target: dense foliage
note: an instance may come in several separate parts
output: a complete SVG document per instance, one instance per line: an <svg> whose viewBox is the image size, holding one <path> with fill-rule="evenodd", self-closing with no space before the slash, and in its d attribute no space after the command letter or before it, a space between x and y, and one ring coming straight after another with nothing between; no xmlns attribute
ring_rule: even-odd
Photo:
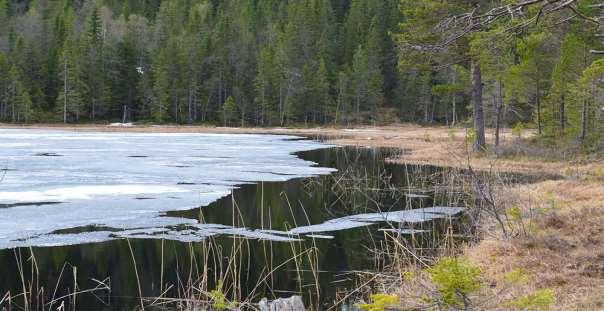
<svg viewBox="0 0 604 311"><path fill-rule="evenodd" d="M31 1L0 0L0 122L94 122L114 120L238 125L341 124L401 121L453 124L465 121L475 112L482 120L474 120L475 126L485 123L492 127L513 126L518 122L531 123L546 138L564 138L593 144L602 139L602 64L591 50L601 48L596 36L598 26L568 10L561 10L524 25L525 17L539 11L538 5L524 7L522 16L508 16L486 26L476 29L438 49L429 48L442 42L446 32L441 24L448 17L473 10L487 12L490 8L516 1L360 0L126 0L81 0ZM599 14L592 4L598 1L574 1L578 10L587 17ZM473 87L481 77L480 90Z"/></svg>
<svg viewBox="0 0 604 311"><path fill-rule="evenodd" d="M556 1L478 1L401 0L402 21L398 42L401 48L400 61L400 72L405 88L404 99L415 99L416 106L406 105L412 112L423 106L424 122L436 121L456 122L460 102L466 107L471 100L478 147L483 149L484 141L478 141L485 125L496 129L495 145L499 145L499 128L505 125L512 127L521 122L533 125L544 140L556 142L577 142L589 146L602 145L604 129L604 107L602 93L604 77L600 71L601 43L597 36L603 30L598 21L604 6L597 0Z"/></svg>
<svg viewBox="0 0 604 311"><path fill-rule="evenodd" d="M126 119L181 123L206 122L252 125L281 125L293 123L361 122L376 121L381 107L396 107L400 88L395 49L390 33L397 29L400 18L397 0L379 1L312 0L294 1L271 0L217 1L195 0L153 1L130 0L126 1L16 1L0 0L0 71L3 78L1 116L2 121L25 122L58 120L72 122Z"/></svg>

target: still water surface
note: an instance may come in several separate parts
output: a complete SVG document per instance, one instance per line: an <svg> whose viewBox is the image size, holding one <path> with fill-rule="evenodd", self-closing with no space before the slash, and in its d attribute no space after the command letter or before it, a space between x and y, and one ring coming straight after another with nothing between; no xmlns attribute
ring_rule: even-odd
<svg viewBox="0 0 604 311"><path fill-rule="evenodd" d="M433 167L386 164L383 159L398 151L384 149L336 148L314 141L285 136L262 135L139 134L71 133L1 130L0 155L5 163L4 178L0 187L0 233L1 291L19 292L22 287L18 267L22 262L28 277L33 252L39 276L47 294L58 284L56 298L73 288L73 266L77 269L76 279L79 289L93 288L102 279L112 289L79 296L76 304L89 310L131 310L138 304L138 283L145 297L159 297L161 290L173 285L165 296L182 298L186 282L208 274L208 288L213 289L217 279L239 280L238 299L286 296L301 292L309 300L318 298L325 305L332 303L338 294L356 286L356 278L347 272L370 269L380 262L370 250L380 248L385 232L413 233L417 243L429 243L438 224L428 220L458 213L460 209L443 207L463 206L463 196L456 193L434 194L435 186L445 170ZM138 282L130 247L136 261Z"/></svg>

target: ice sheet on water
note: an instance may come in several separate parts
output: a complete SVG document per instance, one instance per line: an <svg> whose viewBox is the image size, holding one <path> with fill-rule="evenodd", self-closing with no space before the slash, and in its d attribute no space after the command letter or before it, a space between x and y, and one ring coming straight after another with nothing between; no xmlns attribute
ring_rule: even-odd
<svg viewBox="0 0 604 311"><path fill-rule="evenodd" d="M399 234L404 235L410 235L419 233L423 233L430 232L430 230L417 229L403 228L399 229L393 228L386 228L382 229L379 229L379 231L386 232L390 232Z"/></svg>
<svg viewBox="0 0 604 311"><path fill-rule="evenodd" d="M155 228L194 224L195 220L164 216L167 211L185 210L206 205L230 193L238 184L262 181L279 181L330 173L334 169L319 167L314 163L300 159L293 153L330 146L313 141L294 139L294 136L270 135L208 134L184 133L105 133L38 130L0 129L0 162L4 177L0 185L0 204L13 207L0 209L0 248L24 246L75 244L108 240L125 235L136 236L147 235ZM196 228L194 238L198 239L217 230L222 234L235 234L254 238L289 239L291 237L246 229L226 228ZM76 234L55 234L57 230L91 226L119 229L118 233L101 231ZM157 232L173 239L193 239L189 235L172 230ZM39 157L35 154L61 154L61 157ZM38 202L50 202L58 204L32 205Z"/></svg>
<svg viewBox="0 0 604 311"><path fill-rule="evenodd" d="M83 200L98 199L104 196L130 195L172 193L187 192L185 190L174 187L149 185L99 185L95 186L79 186L62 188L58 188L36 191L19 191L9 192L11 191L0 192L0 201L5 202L41 202L56 201L63 202L73 200Z"/></svg>
<svg viewBox="0 0 604 311"><path fill-rule="evenodd" d="M325 239L333 239L336 237L329 235L325 235L313 234L309 234L305 236L310 238Z"/></svg>
<svg viewBox="0 0 604 311"><path fill-rule="evenodd" d="M191 242L200 241L208 237L215 236L232 236L253 239L268 240L280 242L284 242L299 241L300 239L285 232L273 230L256 230L245 228L234 227L217 224L189 224L186 229L175 227L153 228L146 228L121 231L113 234L113 236L123 238L161 239L174 240L184 242Z"/></svg>
<svg viewBox="0 0 604 311"><path fill-rule="evenodd" d="M411 198L429 198L430 196L422 194L418 194L410 193L409 194L405 194L406 197Z"/></svg>
<svg viewBox="0 0 604 311"><path fill-rule="evenodd" d="M325 222L318 224L293 228L288 232L299 234L303 234L321 232L329 232L366 226L373 224L386 222L407 223L418 223L452 216L462 212L465 208L457 207L432 207L426 208L377 213L367 213L347 216L329 220Z"/></svg>
<svg viewBox="0 0 604 311"><path fill-rule="evenodd" d="M367 222L363 222L344 217L344 218L333 219L319 224L297 227L288 231L291 233L298 234L302 234L318 232L323 232L338 231L360 227L371 225L373 223Z"/></svg>
<svg viewBox="0 0 604 311"><path fill-rule="evenodd" d="M58 246L73 245L87 243L94 243L107 241L112 239L110 236L112 232L106 231L96 231L92 232L75 233L57 234L46 234L12 241L8 241L4 239L0 240L0 248L3 249L7 248L24 247L36 246L39 247L47 247Z"/></svg>

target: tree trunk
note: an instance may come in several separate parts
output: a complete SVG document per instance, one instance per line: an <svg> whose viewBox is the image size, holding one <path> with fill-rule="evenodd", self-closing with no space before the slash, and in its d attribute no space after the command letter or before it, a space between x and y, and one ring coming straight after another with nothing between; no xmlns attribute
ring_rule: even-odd
<svg viewBox="0 0 604 311"><path fill-rule="evenodd" d="M67 64L65 59L64 61L64 98L63 117L63 122L66 123L67 121Z"/></svg>
<svg viewBox="0 0 604 311"><path fill-rule="evenodd" d="M583 101L582 109L581 130L580 139L581 143L584 143L587 136L589 112L589 103L588 99ZM595 92L595 85L593 85L592 94L594 94ZM593 95L592 95L592 99L594 99Z"/></svg>
<svg viewBox="0 0 604 311"><path fill-rule="evenodd" d="M503 106L503 95L502 90L503 86L501 80L499 80L498 83L499 99L496 107L495 132L495 148L496 150L499 146L500 142L500 130L501 114Z"/></svg>
<svg viewBox="0 0 604 311"><path fill-rule="evenodd" d="M16 92L16 88L15 83L13 83L12 90L13 98L11 102L11 120L14 124L15 120L15 99L17 95Z"/></svg>
<svg viewBox="0 0 604 311"><path fill-rule="evenodd" d="M453 98L452 116L452 121L451 125L454 126L455 126L457 120L456 113L456 96L454 93Z"/></svg>
<svg viewBox="0 0 604 311"><path fill-rule="evenodd" d="M582 110L581 129L580 140L582 144L584 142L587 135L587 121L588 115L587 117L588 107L588 102L589 101L585 100L583 101Z"/></svg>
<svg viewBox="0 0 604 311"><path fill-rule="evenodd" d="M356 99L356 116L357 124L359 124L361 123L360 112L360 93L359 95L357 90Z"/></svg>
<svg viewBox="0 0 604 311"><path fill-rule="evenodd" d="M431 108L430 113L429 122L431 125L434 121L434 116L436 108L436 99L434 95L431 95Z"/></svg>
<svg viewBox="0 0 604 311"><path fill-rule="evenodd" d="M538 134L541 135L542 133L541 111L540 88L538 84L537 83L536 102L537 114L537 118Z"/></svg>
<svg viewBox="0 0 604 311"><path fill-rule="evenodd" d="M90 118L93 122L95 118L95 101L94 97L91 101L91 105Z"/></svg>
<svg viewBox="0 0 604 311"><path fill-rule="evenodd" d="M424 99L423 101L424 103L424 124L426 124L428 123L429 115L428 117L429 113L428 101Z"/></svg>
<svg viewBox="0 0 604 311"><path fill-rule="evenodd" d="M334 125L337 125L339 115L340 105L341 107L343 89L342 82L340 78L338 85L338 94L335 111L334 121Z"/></svg>
<svg viewBox="0 0 604 311"><path fill-rule="evenodd" d="M285 121L285 108L287 97L287 95L286 95L289 91L289 85L284 95L283 85L282 87L281 85L279 92L280 92L279 99L279 122L280 126L283 126Z"/></svg>
<svg viewBox="0 0 604 311"><path fill-rule="evenodd" d="M177 92L177 98L175 102L174 112L174 119L176 124L180 123L179 122L179 105L180 97Z"/></svg>
<svg viewBox="0 0 604 311"><path fill-rule="evenodd" d="M192 95L191 88L189 88L188 93L188 118L187 122L188 124L192 124Z"/></svg>
<svg viewBox="0 0 604 311"><path fill-rule="evenodd" d="M241 109L241 126L242 128L245 127L245 111L242 107Z"/></svg>
<svg viewBox="0 0 604 311"><path fill-rule="evenodd" d="M473 113L475 136L475 141L473 147L474 151L480 151L484 150L486 146L485 131L485 126L483 110L483 101L482 97L483 89L481 73L480 67L478 63L473 59L471 62L472 88L473 108Z"/></svg>
<svg viewBox="0 0 604 311"><path fill-rule="evenodd" d="M566 96L562 95L561 100L559 106L559 118L560 116L559 123L560 129L561 129L563 133L565 129L565 106L565 97Z"/></svg>

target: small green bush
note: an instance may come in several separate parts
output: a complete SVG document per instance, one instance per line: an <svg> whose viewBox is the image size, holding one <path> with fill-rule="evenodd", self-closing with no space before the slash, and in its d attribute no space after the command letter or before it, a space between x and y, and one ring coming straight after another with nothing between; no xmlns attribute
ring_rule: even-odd
<svg viewBox="0 0 604 311"><path fill-rule="evenodd" d="M520 207L516 206L514 206L507 209L506 208L506 213L508 217L509 218L513 221L518 221L522 219L522 213Z"/></svg>
<svg viewBox="0 0 604 311"><path fill-rule="evenodd" d="M518 122L512 129L512 134L517 137L520 138L522 137L522 132L524 131L525 127L523 123L522 122Z"/></svg>
<svg viewBox="0 0 604 311"><path fill-rule="evenodd" d="M432 280L437 286L444 303L451 306L462 306L464 303L464 297L477 290L482 286L480 278L481 273L479 268L473 264L462 258L455 258L445 257L438 260L436 264L426 270Z"/></svg>
<svg viewBox="0 0 604 311"><path fill-rule="evenodd" d="M476 138L476 131L473 129L467 129L466 132L465 141L467 145L472 145L474 142Z"/></svg>
<svg viewBox="0 0 604 311"><path fill-rule="evenodd" d="M509 301L506 306L513 307L525 310L547 310L555 301L554 294L551 289L544 289L535 292L531 294Z"/></svg>
<svg viewBox="0 0 604 311"><path fill-rule="evenodd" d="M367 304L358 304L359 308L364 311L385 311L387 307L392 307L397 305L399 301L397 296L393 295L383 294L374 294L370 296L372 302Z"/></svg>
<svg viewBox="0 0 604 311"><path fill-rule="evenodd" d="M517 268L505 274L504 278L507 283L514 284L525 284L529 281L529 277L527 273L524 269L520 268Z"/></svg>
<svg viewBox="0 0 604 311"><path fill-rule="evenodd" d="M222 281L219 281L217 286L216 289L212 290L208 295L212 303L212 309L220 311L235 307L233 303L227 301L225 293L223 291L223 285Z"/></svg>

